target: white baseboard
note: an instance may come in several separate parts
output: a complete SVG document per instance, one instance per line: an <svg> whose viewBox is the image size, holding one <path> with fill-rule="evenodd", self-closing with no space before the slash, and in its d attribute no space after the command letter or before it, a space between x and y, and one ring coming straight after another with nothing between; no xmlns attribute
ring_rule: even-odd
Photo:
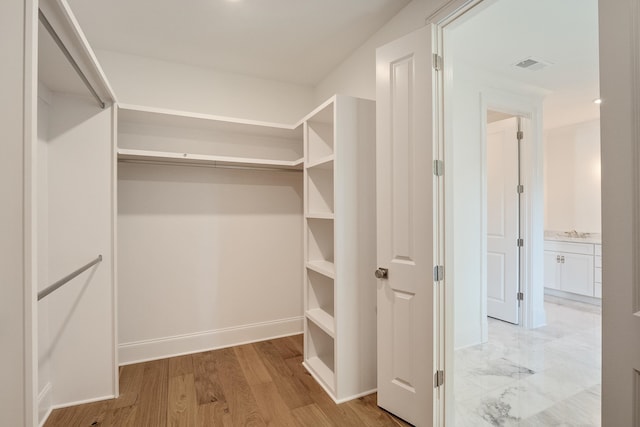
<svg viewBox="0 0 640 427"><path fill-rule="evenodd" d="M104 396L81 400L70 402L58 404L52 406L52 410L60 409L69 407L91 403L114 399L117 398L113 395L108 395Z"/></svg>
<svg viewBox="0 0 640 427"><path fill-rule="evenodd" d="M581 295L562 291L548 288L544 290L545 295L549 295L553 296L567 299L580 302L597 306L601 306L602 302L601 298L598 298Z"/></svg>
<svg viewBox="0 0 640 427"><path fill-rule="evenodd" d="M120 366L147 361L206 351L270 339L303 333L303 316L291 318L203 332L121 344L119 346L119 362Z"/></svg>
<svg viewBox="0 0 640 427"><path fill-rule="evenodd" d="M43 387L38 396L38 416L39 426L43 426L47 420L51 413L53 409L52 404L52 386L50 382Z"/></svg>

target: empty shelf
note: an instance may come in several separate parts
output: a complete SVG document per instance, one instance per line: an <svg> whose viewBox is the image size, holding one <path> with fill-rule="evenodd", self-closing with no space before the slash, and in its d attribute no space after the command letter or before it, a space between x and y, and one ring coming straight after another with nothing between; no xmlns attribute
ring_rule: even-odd
<svg viewBox="0 0 640 427"><path fill-rule="evenodd" d="M325 169L329 169L333 168L334 155L332 154L327 156L326 156L316 160L307 163L306 167L308 168Z"/></svg>
<svg viewBox="0 0 640 427"><path fill-rule="evenodd" d="M335 337L335 333L334 318L329 313L319 308L314 309L306 311L307 318L319 327L325 332L333 338Z"/></svg>
<svg viewBox="0 0 640 427"><path fill-rule="evenodd" d="M186 153L166 152L145 150L127 149L118 149L118 160L177 163L194 164L217 166L229 166L248 167L269 168L302 169L303 159L291 160L278 160L235 157L206 155Z"/></svg>
<svg viewBox="0 0 640 427"><path fill-rule="evenodd" d="M311 212L306 215L307 218L314 219L334 219L335 216L334 213L328 212Z"/></svg>
<svg viewBox="0 0 640 427"><path fill-rule="evenodd" d="M322 260L317 260L313 261L308 261L306 267L316 272L331 278L335 278L335 267L334 263Z"/></svg>
<svg viewBox="0 0 640 427"><path fill-rule="evenodd" d="M310 373L322 384L326 387L332 392L334 391L334 374L333 370L318 357L309 357L304 363L305 366Z"/></svg>

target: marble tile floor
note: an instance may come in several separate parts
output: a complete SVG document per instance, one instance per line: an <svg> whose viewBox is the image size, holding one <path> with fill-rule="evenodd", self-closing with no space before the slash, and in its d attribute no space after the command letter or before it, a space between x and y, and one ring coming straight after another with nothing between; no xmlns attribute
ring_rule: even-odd
<svg viewBox="0 0 640 427"><path fill-rule="evenodd" d="M487 343L456 351L454 364L455 427L505 426L600 426L601 340L601 316L599 307L549 297L545 302L547 326L532 330L525 330L515 325L489 318L489 339Z"/></svg>

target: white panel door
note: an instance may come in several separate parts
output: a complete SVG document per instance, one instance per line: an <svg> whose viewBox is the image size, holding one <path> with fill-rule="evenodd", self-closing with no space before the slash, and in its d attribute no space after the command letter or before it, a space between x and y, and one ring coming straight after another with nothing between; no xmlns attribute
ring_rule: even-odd
<svg viewBox="0 0 640 427"><path fill-rule="evenodd" d="M434 246L433 223L433 188L432 161L433 157L432 86L432 28L428 26L377 49L377 206L378 266L388 269L388 278L378 280L378 405L417 426L431 426L433 422L434 373L433 272Z"/></svg>
<svg viewBox="0 0 640 427"><path fill-rule="evenodd" d="M518 161L517 118L513 117L508 119L488 124L487 129L486 160L487 170L487 311L488 316L516 324L519 318L519 305L517 300L518 286L519 251L517 246L519 205L517 189L518 181Z"/></svg>

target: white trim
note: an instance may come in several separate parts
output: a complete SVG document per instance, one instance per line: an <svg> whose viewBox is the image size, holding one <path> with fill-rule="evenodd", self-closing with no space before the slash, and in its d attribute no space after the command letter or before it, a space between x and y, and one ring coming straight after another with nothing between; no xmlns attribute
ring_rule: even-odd
<svg viewBox="0 0 640 427"><path fill-rule="evenodd" d="M23 112L23 245L24 326L24 365L23 369L24 381L24 421L26 427L36 426L38 422L38 318L37 295L38 273L38 181L37 154L38 134L37 129L38 95L38 1L24 1L24 55Z"/></svg>
<svg viewBox="0 0 640 427"><path fill-rule="evenodd" d="M304 316L290 318L201 332L120 344L119 349L120 366L188 354L218 349L299 334L303 333Z"/></svg>
<svg viewBox="0 0 640 427"><path fill-rule="evenodd" d="M39 426L43 426L45 424L53 410L52 401L52 386L50 382L48 382L41 391L38 396L38 412Z"/></svg>
<svg viewBox="0 0 640 427"><path fill-rule="evenodd" d="M555 289L545 288L544 292L546 296L547 295L558 297L570 300L588 304L596 306L601 306L602 302L601 298L591 297L589 296L576 294Z"/></svg>
<svg viewBox="0 0 640 427"><path fill-rule="evenodd" d="M118 361L119 357L118 344L118 304L117 243L117 222L118 214L117 205L118 167L117 154L118 106L115 104L111 106L111 160L111 180L110 184L111 200L111 284L112 324L113 372L112 371L113 380L113 392L115 397L119 397L119 365Z"/></svg>
<svg viewBox="0 0 640 427"><path fill-rule="evenodd" d="M58 404L52 406L52 411L54 410L66 408L74 406L81 405L98 402L108 400L114 399L116 397L113 395L106 395L99 397L93 398L70 402Z"/></svg>
<svg viewBox="0 0 640 427"><path fill-rule="evenodd" d="M637 260L640 255L640 143L640 120L637 120L640 114L640 0L634 0L632 6L633 10L632 17L632 79L633 83L632 90L633 110L634 124L632 132L632 137L634 141L633 172L633 193L634 197L633 206L633 259ZM633 291L634 305L633 309L636 316L640 316L640 266L638 262L634 263L633 280Z"/></svg>

